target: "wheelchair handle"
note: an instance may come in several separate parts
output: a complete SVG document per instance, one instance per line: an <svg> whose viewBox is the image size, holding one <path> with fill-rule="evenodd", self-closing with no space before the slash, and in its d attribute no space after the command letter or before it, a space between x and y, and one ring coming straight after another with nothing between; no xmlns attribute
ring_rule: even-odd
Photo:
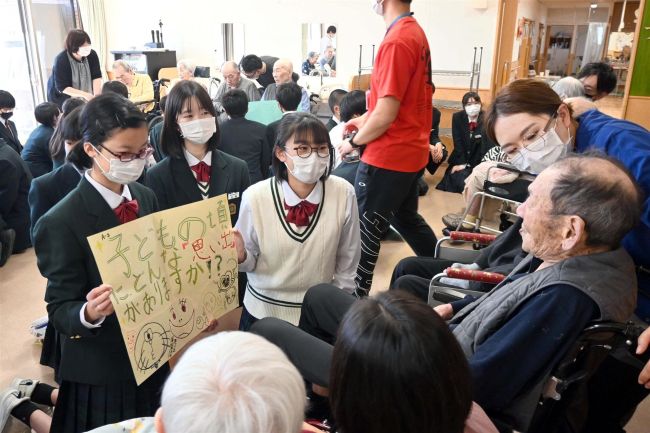
<svg viewBox="0 0 650 433"><path fill-rule="evenodd" d="M449 237L450 235L451 240L461 241L465 241L477 243L483 245L488 245L496 239L496 235L469 232L455 231L451 231Z"/></svg>
<svg viewBox="0 0 650 433"><path fill-rule="evenodd" d="M477 270L473 270L457 268L453 268L449 267L445 271L447 277L465 280L475 281L492 284L498 284L505 279L505 276L501 274Z"/></svg>

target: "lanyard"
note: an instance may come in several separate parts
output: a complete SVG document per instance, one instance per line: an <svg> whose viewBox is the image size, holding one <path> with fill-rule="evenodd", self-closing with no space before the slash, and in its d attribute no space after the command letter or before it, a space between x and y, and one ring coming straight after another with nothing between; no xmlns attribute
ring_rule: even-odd
<svg viewBox="0 0 650 433"><path fill-rule="evenodd" d="M402 14L395 18L386 30L385 37L388 33L392 28L400 19L408 17L413 15L415 13L411 12L407 12L407 13Z"/></svg>

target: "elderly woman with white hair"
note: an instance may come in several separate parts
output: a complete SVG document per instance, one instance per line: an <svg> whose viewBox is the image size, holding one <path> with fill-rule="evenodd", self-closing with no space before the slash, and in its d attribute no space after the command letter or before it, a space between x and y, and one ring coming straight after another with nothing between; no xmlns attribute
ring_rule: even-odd
<svg viewBox="0 0 650 433"><path fill-rule="evenodd" d="M559 80L554 84L553 83L552 88L558 95L563 100L568 98L579 97L584 97L585 93L584 86L582 82L576 78L571 76L567 76Z"/></svg>
<svg viewBox="0 0 650 433"><path fill-rule="evenodd" d="M303 421L306 402L304 382L300 374L279 348L263 338L253 334L236 331L220 333L204 339L189 347L171 373L162 391L161 406L154 417L134 419L96 429L92 433L136 432L141 433L231 433L235 432L258 433L297 433L303 431ZM304 424L304 428L312 428Z"/></svg>

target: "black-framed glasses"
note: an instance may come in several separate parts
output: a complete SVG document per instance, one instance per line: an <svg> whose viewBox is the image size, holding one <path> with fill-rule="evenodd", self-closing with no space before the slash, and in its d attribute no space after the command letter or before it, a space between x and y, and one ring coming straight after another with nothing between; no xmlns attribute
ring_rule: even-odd
<svg viewBox="0 0 650 433"><path fill-rule="evenodd" d="M329 157L330 153L330 147L326 144L322 144L315 148L309 145L304 144L293 148L297 155L302 158L307 158L311 156L312 152L316 152L318 156L324 158Z"/></svg>
<svg viewBox="0 0 650 433"><path fill-rule="evenodd" d="M142 148L137 154L131 153L121 153L119 154L112 151L106 147L100 145L103 149L107 150L110 154L114 156L122 162L129 162L135 159L146 159L153 154L154 150L148 143L146 146Z"/></svg>

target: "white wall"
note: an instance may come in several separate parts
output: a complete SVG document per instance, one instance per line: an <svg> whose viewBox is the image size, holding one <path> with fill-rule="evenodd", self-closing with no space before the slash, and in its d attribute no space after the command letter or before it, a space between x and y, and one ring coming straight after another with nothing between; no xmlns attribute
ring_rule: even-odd
<svg viewBox="0 0 650 433"><path fill-rule="evenodd" d="M533 38L532 42L533 48L533 52L531 52L531 58L536 46L539 29L539 23L547 24L547 12L548 8L542 4L537 0L519 0L518 5L515 32L517 32L521 18L525 18L534 21L533 32ZM515 37L512 55L512 60L516 60L518 59L521 40Z"/></svg>
<svg viewBox="0 0 650 433"><path fill-rule="evenodd" d="M586 24L589 22L607 22L609 18L609 7L600 6L592 12L590 18L590 10L588 6L577 8L548 8L547 21L548 25L579 25Z"/></svg>
<svg viewBox="0 0 650 433"><path fill-rule="evenodd" d="M109 50L140 48L151 39L149 30L157 29L158 19L162 18L165 47L176 50L178 58L192 58L200 65L218 66L215 49L221 50L220 22L243 23L245 28L245 48L248 53L292 58L295 70L300 68L301 58L301 24L309 22L337 23L337 64L339 75L346 84L349 76L356 75L359 62L359 44L364 46L363 66L369 66L371 45L378 47L384 35L385 27L383 21L371 11L369 0L240 0L234 3L223 0L137 0L112 0L105 2ZM480 11L471 7L472 0L414 0L412 7L416 17L425 30L431 47L433 69L450 70L470 70L474 46L484 46L481 86L487 89L491 72L496 25L497 0L487 0L488 8ZM437 76L433 78L437 86L469 87L469 79Z"/></svg>

